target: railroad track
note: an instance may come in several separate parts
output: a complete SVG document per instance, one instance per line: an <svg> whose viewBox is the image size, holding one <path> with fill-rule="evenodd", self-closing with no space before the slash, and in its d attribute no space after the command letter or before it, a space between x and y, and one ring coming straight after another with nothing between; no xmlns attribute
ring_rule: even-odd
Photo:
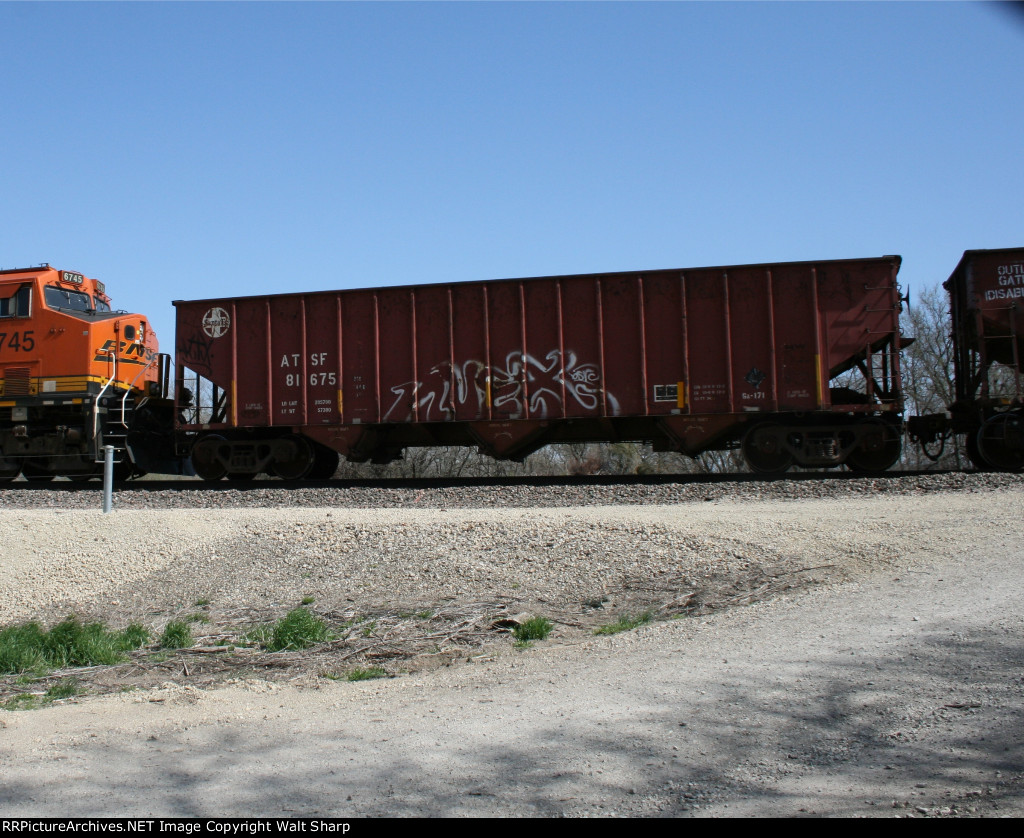
<svg viewBox="0 0 1024 838"><path fill-rule="evenodd" d="M913 470L909 471L889 471L868 475L850 471L797 471L771 476L749 473L694 473L627 475L592 475L489 477L338 479L290 482L272 478L237 481L210 482L192 478L144 479L116 482L114 491L148 493L181 490L214 494L232 492L250 493L271 490L291 491L337 489L419 490L517 487L530 488L573 488L684 485L693 486L735 483L744 484L802 483L820 481L894 481L914 477L933 477L965 473L952 470ZM100 490L101 484L98 480L79 482L58 479L50 482L17 481L4 485L3 492L31 492L88 493Z"/></svg>

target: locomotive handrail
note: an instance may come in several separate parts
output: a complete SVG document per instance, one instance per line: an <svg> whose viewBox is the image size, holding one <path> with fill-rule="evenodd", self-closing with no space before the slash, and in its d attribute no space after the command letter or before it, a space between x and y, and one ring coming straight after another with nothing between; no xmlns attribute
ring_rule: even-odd
<svg viewBox="0 0 1024 838"><path fill-rule="evenodd" d="M122 398L121 411L121 422L122 426L127 427L126 422L126 408L127 399L139 378L152 366L156 363L156 357L147 363L137 374L130 384L128 389L125 392Z"/></svg>
<svg viewBox="0 0 1024 838"><path fill-rule="evenodd" d="M115 350L108 350L100 348L96 351L100 354L107 354L111 356L112 360L112 374L101 390L96 396L93 407L93 420L92 437L96 452L97 459L100 454L100 449L98 437L99 422L98 418L100 403L105 393L112 383L116 380L117 372L117 354Z"/></svg>

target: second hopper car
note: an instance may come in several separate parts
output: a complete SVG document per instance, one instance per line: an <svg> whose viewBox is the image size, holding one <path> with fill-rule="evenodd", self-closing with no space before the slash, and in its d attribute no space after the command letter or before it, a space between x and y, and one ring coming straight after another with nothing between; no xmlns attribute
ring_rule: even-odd
<svg viewBox="0 0 1024 838"><path fill-rule="evenodd" d="M900 257L887 257L546 277L176 302L176 410L181 450L204 479L246 479L264 471L288 479L331 475L341 454L354 461L389 462L411 446L473 445L494 457L519 460L548 443L587 441L641 441L690 455L739 448L750 469L764 473L783 472L792 465L880 471L894 464L901 454L903 400L900 375Z"/></svg>
<svg viewBox="0 0 1024 838"><path fill-rule="evenodd" d="M950 299L950 332L953 362L954 399L945 413L911 417L907 426L911 438L926 446L941 443L955 435L961 436L969 459L980 470L1021 471L1024 467L1024 392L1022 388L1021 363L1024 358L1024 247L966 251L944 286Z"/></svg>

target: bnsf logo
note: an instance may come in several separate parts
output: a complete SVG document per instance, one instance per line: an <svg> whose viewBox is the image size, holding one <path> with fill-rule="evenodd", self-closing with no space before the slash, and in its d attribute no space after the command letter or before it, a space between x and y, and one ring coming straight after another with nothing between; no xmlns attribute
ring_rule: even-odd
<svg viewBox="0 0 1024 838"><path fill-rule="evenodd" d="M154 354L153 350L138 344L121 341L118 347L119 354L123 356L132 363L140 363L153 360ZM116 342L110 338L97 352L94 361L105 361L110 359L110 354L114 349Z"/></svg>

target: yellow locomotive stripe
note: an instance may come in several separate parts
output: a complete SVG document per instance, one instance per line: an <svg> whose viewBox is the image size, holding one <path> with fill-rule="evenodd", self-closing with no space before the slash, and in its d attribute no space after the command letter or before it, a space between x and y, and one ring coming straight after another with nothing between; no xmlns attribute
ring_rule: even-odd
<svg viewBox="0 0 1024 838"><path fill-rule="evenodd" d="M29 394L11 394L7 397L18 395L23 398L27 396L46 396L55 394L87 391L89 384L105 385L109 379L101 376L38 376L29 379ZM6 395L2 370L0 370L0 396ZM128 386L129 382L118 380L113 383L122 389ZM43 390L44 382L54 382L53 389Z"/></svg>

